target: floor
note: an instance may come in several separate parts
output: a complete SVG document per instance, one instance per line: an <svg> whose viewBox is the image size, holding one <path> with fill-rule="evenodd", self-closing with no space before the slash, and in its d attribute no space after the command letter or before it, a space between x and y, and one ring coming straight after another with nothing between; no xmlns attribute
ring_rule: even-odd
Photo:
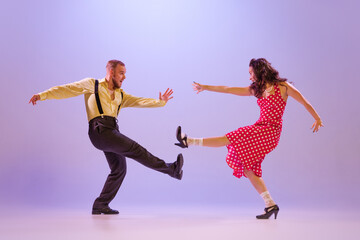
<svg viewBox="0 0 360 240"><path fill-rule="evenodd" d="M277 220L272 219L266 220L256 220L254 216L259 212L252 209L232 209L201 207L156 208L134 207L120 210L120 214L115 216L103 215L94 216L83 210L76 210L14 209L3 210L0 219L0 240L25 239L34 239L38 240L47 239L122 239L126 240L137 239L168 239L172 240L213 239L257 239L261 240L284 239L314 239L321 240L344 239L348 240L355 239L360 239L360 221L356 214L349 211L335 212L286 209L281 209Z"/></svg>

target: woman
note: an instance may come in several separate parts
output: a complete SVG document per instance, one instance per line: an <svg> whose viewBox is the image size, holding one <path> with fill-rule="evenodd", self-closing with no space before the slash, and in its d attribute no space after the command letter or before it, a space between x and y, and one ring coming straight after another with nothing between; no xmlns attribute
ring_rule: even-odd
<svg viewBox="0 0 360 240"><path fill-rule="evenodd" d="M265 204L265 213L261 215L255 216L259 219L268 219L273 213L276 220L279 211L279 207L271 197L262 178L261 164L267 154L275 149L279 141L282 128L282 118L285 108L288 96L290 96L303 105L306 109L314 118L315 122L312 126L313 132L317 132L323 125L319 116L315 110L299 91L284 78L280 78L277 70L275 70L265 58L251 59L249 66L250 79L253 83L247 87L233 87L204 85L194 82L193 89L199 93L206 90L216 92L233 94L241 96L255 96L261 111L259 120L253 125L240 128L221 137L203 138L193 138L181 133L180 125L177 130L176 136L179 142L175 144L185 149L190 145L194 145L212 147L218 147L227 146L228 150L228 154L226 159L227 163L234 171L233 175L239 178L243 175L248 178L254 187L264 200Z"/></svg>

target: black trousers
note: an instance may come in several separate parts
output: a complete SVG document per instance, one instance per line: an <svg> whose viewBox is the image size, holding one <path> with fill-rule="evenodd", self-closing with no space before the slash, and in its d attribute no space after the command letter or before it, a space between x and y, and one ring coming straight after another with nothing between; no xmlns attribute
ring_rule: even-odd
<svg viewBox="0 0 360 240"><path fill-rule="evenodd" d="M136 142L124 135L120 133L118 128L117 119L112 117L104 116L104 118L99 117L92 119L89 123L89 137L93 145L98 149L103 151L108 162L111 171L107 178L101 193L99 197L95 201L92 208L99 208L108 207L108 205L113 199L117 193L126 175L126 157L132 158L143 165L157 171L173 176L175 168L175 164L169 164L162 160L154 156L143 147Z"/></svg>

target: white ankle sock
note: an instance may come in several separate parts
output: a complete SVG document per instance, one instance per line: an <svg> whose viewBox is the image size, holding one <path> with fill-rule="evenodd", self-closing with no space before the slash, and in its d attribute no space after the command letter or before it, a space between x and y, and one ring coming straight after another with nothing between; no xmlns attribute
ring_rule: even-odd
<svg viewBox="0 0 360 240"><path fill-rule="evenodd" d="M263 198L263 199L265 203L266 207L268 207L272 206L276 204L271 197L270 193L267 191L264 192L259 195Z"/></svg>
<svg viewBox="0 0 360 240"><path fill-rule="evenodd" d="M187 140L189 145L202 146L203 146L203 138L189 138L188 136L188 140Z"/></svg>
<svg viewBox="0 0 360 240"><path fill-rule="evenodd" d="M203 138L192 138L188 136L187 138L187 142L189 146L192 145L199 146L203 146ZM181 134L183 135L180 137L184 138L185 136L185 134Z"/></svg>

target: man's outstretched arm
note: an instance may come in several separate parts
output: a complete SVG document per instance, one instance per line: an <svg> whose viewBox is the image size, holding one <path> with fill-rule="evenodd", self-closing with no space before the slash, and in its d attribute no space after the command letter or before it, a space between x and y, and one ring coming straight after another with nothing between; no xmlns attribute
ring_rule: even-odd
<svg viewBox="0 0 360 240"><path fill-rule="evenodd" d="M173 98L172 93L173 95L173 90L168 88L163 95L160 91L159 95L159 99L148 98L138 97L133 96L124 92L124 96L121 108L130 107L144 108L159 107L165 106L168 101Z"/></svg>
<svg viewBox="0 0 360 240"><path fill-rule="evenodd" d="M54 99L61 99L73 97L84 94L94 92L93 88L95 79L88 78L86 79L72 83L59 86L53 87L45 91L38 94L33 95L29 102L35 105L37 101L41 100Z"/></svg>

